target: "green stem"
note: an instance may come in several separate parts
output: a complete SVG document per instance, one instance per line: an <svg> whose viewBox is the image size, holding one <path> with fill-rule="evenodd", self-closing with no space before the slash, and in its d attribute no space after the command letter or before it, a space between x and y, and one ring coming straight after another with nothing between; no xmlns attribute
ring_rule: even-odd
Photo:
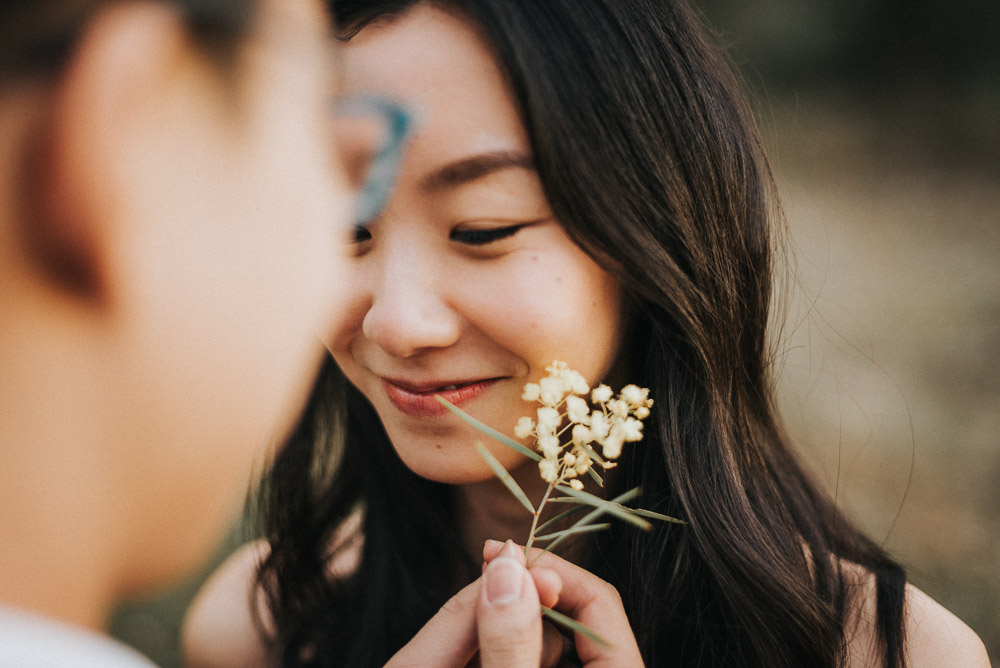
<svg viewBox="0 0 1000 668"><path fill-rule="evenodd" d="M559 477L555 482L550 483L541 501L533 514L533 518L531 527L525 547L525 557L527 558L530 552L530 549L535 539L535 535L541 514L555 486L560 481Z"/></svg>

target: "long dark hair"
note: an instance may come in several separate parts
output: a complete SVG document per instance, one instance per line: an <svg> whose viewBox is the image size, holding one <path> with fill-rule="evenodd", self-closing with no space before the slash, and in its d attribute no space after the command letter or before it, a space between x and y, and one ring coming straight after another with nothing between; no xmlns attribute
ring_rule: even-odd
<svg viewBox="0 0 1000 668"><path fill-rule="evenodd" d="M689 7L681 0L445 0L435 3L468 18L491 45L521 112L546 196L566 231L621 283L634 306L623 355L623 378L649 388L657 401L642 445L625 452L609 495L641 485L640 506L687 519L688 525L659 524L649 533L620 523L598 537L585 565L619 589L645 660L651 666L831 667L844 663L847 612L861 604L842 568L855 563L874 576L877 605L877 635L886 667L902 668L904 571L848 523L798 464L778 425L771 396L767 339L776 201L770 170L738 83ZM372 407L328 361L298 431L275 462L262 498L270 516L266 532L273 548L260 574L276 621L275 644L283 666L380 665L410 638L457 587L475 575L457 533L451 489L411 474L395 455ZM336 581L327 574L336 529L362 507L364 550L356 576ZM333 0L332 8L346 39L375 19L390 19L417 3L398 0Z"/></svg>

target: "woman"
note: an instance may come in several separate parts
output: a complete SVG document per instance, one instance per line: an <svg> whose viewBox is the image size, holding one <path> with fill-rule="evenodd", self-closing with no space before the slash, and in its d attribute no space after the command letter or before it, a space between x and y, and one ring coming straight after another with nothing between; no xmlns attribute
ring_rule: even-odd
<svg viewBox="0 0 1000 668"><path fill-rule="evenodd" d="M396 191L383 216L357 228L349 304L326 342L337 365L327 364L299 430L273 467L267 489L269 551L260 573L281 666L380 665L413 636L450 593L476 576L476 557L484 538L524 540L531 520L469 445L481 436L438 407L432 396L439 393L488 424L508 433L529 408L520 398L523 384L538 381L551 360L562 359L592 382L647 386L656 402L640 444L627 450L607 481L608 498L641 485L638 506L685 519L688 525L658 524L648 533L621 524L574 545L563 554L607 581L619 592L645 663L657 666L879 666L988 665L977 637L905 580L903 569L849 523L802 471L781 431L772 406L765 332L771 296L773 184L756 132L732 76L683 1L601 0L354 1L332 2L344 39L346 86L400 100L420 115ZM492 451L533 499L543 486L534 463L495 443ZM202 599L210 602L258 558L249 552L237 557ZM214 627L210 614L192 626Z"/></svg>

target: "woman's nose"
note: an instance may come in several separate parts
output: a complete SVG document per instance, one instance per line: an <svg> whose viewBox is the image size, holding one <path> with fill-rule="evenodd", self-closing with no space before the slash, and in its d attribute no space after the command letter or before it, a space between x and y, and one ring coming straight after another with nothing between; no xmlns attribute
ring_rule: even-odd
<svg viewBox="0 0 1000 668"><path fill-rule="evenodd" d="M462 319L447 302L437 272L438 268L431 259L422 259L410 254L406 256L397 255L381 267L380 275L376 276L371 296L371 304L363 319L362 330L365 337L374 342L390 355L400 358L410 357L424 350L447 347L457 342L461 334Z"/></svg>

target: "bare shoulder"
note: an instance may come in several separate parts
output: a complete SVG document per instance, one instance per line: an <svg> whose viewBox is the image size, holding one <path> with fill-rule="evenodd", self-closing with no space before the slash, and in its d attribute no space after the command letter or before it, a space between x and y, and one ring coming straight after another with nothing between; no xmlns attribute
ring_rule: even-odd
<svg viewBox="0 0 1000 668"><path fill-rule="evenodd" d="M274 626L264 593L257 581L259 566L269 552L265 541L256 541L240 547L214 572L201 588L185 616L180 637L186 668L244 668L248 666L261 666L267 663L267 637ZM356 514L343 523L334 536L335 555L329 566L331 579L345 577L355 571L360 560L363 541L359 532L361 515Z"/></svg>
<svg viewBox="0 0 1000 668"><path fill-rule="evenodd" d="M957 667L990 668L990 661L983 643L976 633L957 617L916 587L908 586L907 599L906 635L909 661L912 668L928 668L947 665Z"/></svg>
<svg viewBox="0 0 1000 668"><path fill-rule="evenodd" d="M243 545L235 552L212 574L199 591L185 616L182 626L181 641L185 664L189 668L236 668L241 666L262 665L266 664L266 642L253 608L266 629L270 623L262 592L257 585L257 569L267 553L267 545L263 540Z"/></svg>
<svg viewBox="0 0 1000 668"><path fill-rule="evenodd" d="M908 668L938 668L942 666L957 668L991 668L983 642L966 624L918 588L907 584L905 599L905 649ZM849 615L847 622L848 656L847 667L852 668L871 668L882 665L877 658L875 642L875 590L874 577L866 570L856 565L843 562L844 572L850 586L858 588L857 605Z"/></svg>

